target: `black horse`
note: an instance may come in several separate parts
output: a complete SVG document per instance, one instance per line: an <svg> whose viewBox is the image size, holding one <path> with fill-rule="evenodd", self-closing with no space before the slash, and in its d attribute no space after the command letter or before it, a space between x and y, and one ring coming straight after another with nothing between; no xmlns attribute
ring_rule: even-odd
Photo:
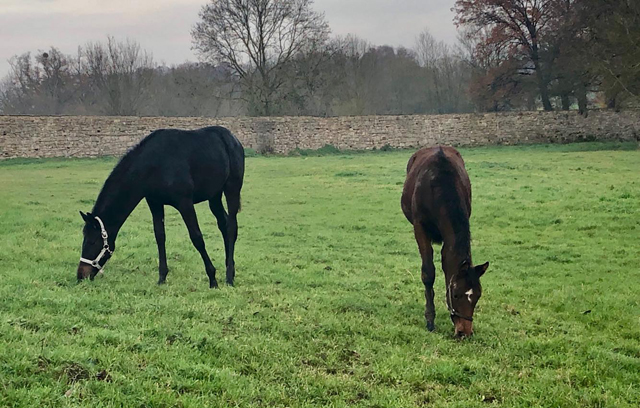
<svg viewBox="0 0 640 408"><path fill-rule="evenodd" d="M202 257L211 287L217 287L216 270L208 256L202 234L198 224L194 204L207 200L224 239L226 258L226 283L233 285L235 275L234 248L238 232L237 215L240 209L240 196L244 174L244 149L236 137L226 128L214 126L192 131L168 129L154 131L122 157L106 181L91 212L81 214L84 220L82 255L77 271L78 280L89 277L93 279L102 269L112 254L118 232L127 218L142 199L146 199L152 214L159 255L159 284L165 283L168 271L165 246L164 205L171 205L179 211L187 227L193 244ZM223 192L227 200L228 216L222 204Z"/></svg>

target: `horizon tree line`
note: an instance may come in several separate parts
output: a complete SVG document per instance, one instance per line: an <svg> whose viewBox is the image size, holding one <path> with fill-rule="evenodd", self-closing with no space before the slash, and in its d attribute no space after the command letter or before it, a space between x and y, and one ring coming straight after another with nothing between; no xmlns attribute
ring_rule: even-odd
<svg viewBox="0 0 640 408"><path fill-rule="evenodd" d="M91 42L79 47L75 55L63 54L56 46L33 54L29 52L10 58L10 72L0 81L0 114L53 114L177 116L258 116L291 115L328 116L386 114L434 114L543 109L575 109L586 115L589 104L617 109L637 104L640 93L640 2L629 0L457 0L454 7L460 37L454 46L434 38L427 28L417 36L412 48L374 45L354 35L332 36L324 15L313 10L313 0L211 0L203 6L191 32L192 46L200 61L162 67L135 40L120 41L109 35L105 42Z"/></svg>

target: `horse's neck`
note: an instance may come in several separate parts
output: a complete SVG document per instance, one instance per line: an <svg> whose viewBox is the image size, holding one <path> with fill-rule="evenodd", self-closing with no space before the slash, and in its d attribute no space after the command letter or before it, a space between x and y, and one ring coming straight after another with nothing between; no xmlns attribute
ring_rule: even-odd
<svg viewBox="0 0 640 408"><path fill-rule="evenodd" d="M470 242L456 242L456 237L452 235L443 237L443 249L442 253L443 257L443 268L447 279L449 279L460 271L460 266L464 261L468 261L469 265L472 265L470 246Z"/></svg>
<svg viewBox="0 0 640 408"><path fill-rule="evenodd" d="M138 188L130 183L124 183L113 180L107 179L103 188L94 207L93 214L100 217L107 227L108 232L115 237L128 217L142 199L143 197Z"/></svg>
<svg viewBox="0 0 640 408"><path fill-rule="evenodd" d="M471 254L470 234L468 222L455 224L451 222L451 220L445 217L439 221L438 226L441 232L445 248L451 257L461 262L465 260L470 260Z"/></svg>

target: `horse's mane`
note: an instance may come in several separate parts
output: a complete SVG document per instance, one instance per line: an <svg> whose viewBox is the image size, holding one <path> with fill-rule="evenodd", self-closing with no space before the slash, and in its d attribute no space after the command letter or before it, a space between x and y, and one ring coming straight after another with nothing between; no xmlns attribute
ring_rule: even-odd
<svg viewBox="0 0 640 408"><path fill-rule="evenodd" d="M119 160L107 178L99 194L92 211L94 213L101 205L105 199L108 189L124 177L135 163L137 158L143 150L143 147L152 139L162 131L157 129L145 137L139 142L128 150Z"/></svg>

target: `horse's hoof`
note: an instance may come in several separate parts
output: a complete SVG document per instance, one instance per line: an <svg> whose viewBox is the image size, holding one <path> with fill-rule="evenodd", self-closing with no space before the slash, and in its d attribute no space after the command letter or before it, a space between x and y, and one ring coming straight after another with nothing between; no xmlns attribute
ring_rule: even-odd
<svg viewBox="0 0 640 408"><path fill-rule="evenodd" d="M162 285L166 283L166 280L160 280L157 282L158 285Z"/></svg>
<svg viewBox="0 0 640 408"><path fill-rule="evenodd" d="M226 281L227 285L231 287L235 286L234 285L234 282L232 281Z"/></svg>
<svg viewBox="0 0 640 408"><path fill-rule="evenodd" d="M213 289L218 289L218 285L217 280L216 282L215 280L210 282L210 289L215 288Z"/></svg>
<svg viewBox="0 0 640 408"><path fill-rule="evenodd" d="M435 331L435 324L432 322L427 322L427 323L426 327L428 331L432 332Z"/></svg>

